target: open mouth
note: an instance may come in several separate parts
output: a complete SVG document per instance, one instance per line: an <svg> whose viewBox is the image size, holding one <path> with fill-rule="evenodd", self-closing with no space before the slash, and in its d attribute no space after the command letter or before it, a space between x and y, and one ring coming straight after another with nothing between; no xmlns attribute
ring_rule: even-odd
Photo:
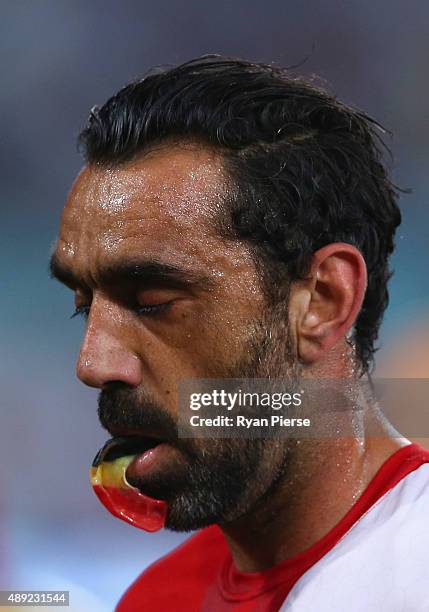
<svg viewBox="0 0 429 612"><path fill-rule="evenodd" d="M133 436L122 436L114 437L107 441L103 447L98 452L93 461L92 466L96 467L103 462L112 462L119 458L127 456L138 456L143 455L148 451L154 448L162 442L158 439L138 436L131 435Z"/></svg>
<svg viewBox="0 0 429 612"><path fill-rule="evenodd" d="M118 486L131 486L139 488L148 476L162 468L175 454L175 450L172 445L158 438L137 435L116 436L107 441L94 459L92 466L94 470L103 463L104 467L104 473L109 477L109 482Z"/></svg>

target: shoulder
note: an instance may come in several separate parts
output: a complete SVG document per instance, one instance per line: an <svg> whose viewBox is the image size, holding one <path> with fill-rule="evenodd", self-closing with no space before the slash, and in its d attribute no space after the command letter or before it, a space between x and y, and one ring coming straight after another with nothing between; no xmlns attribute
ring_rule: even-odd
<svg viewBox="0 0 429 612"><path fill-rule="evenodd" d="M319 597L319 611L323 612L334 609L347 609L353 612L363 612L367 610L383 609L395 611L404 610L426 610L429 603L427 587L429 580L429 569L427 563L427 552L429 548L429 455L423 450L421 465L409 473L380 499L353 527L337 545L305 574L295 585L281 609L285 611L290 609L298 612L306 610L315 596ZM350 576L346 581L343 576Z"/></svg>
<svg viewBox="0 0 429 612"><path fill-rule="evenodd" d="M221 564L228 552L227 545L220 529L216 525L200 531L170 553L160 559L143 572L127 590L116 607L117 612L133 612L142 606L146 609L161 610L174 608L178 612L182 610L190 611L199 609L198 605L209 586L215 579Z"/></svg>

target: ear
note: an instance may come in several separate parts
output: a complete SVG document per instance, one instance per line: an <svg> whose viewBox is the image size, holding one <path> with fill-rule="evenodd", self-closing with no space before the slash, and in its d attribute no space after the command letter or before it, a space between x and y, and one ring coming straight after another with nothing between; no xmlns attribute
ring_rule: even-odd
<svg viewBox="0 0 429 612"><path fill-rule="evenodd" d="M299 358L305 363L311 363L319 360L345 335L353 325L362 305L367 285L367 275L365 262L359 250L353 246L345 243L332 243L315 252L312 261L310 275L305 280L292 283L289 305L290 322L294 333Z"/></svg>

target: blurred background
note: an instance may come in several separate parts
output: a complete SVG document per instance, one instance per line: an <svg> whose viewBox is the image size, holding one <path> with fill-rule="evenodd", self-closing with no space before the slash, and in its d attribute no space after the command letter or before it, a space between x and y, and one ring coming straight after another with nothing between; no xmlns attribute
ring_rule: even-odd
<svg viewBox="0 0 429 612"><path fill-rule="evenodd" d="M377 373L388 376L429 377L428 273L429 113L429 3L394 0L362 1L271 0L254 3L242 0L212 2L79 0L0 0L1 125L1 349L2 421L0 445L0 532L1 589L69 589L76 610L111 610L123 591L146 565L185 538L171 533L146 534L108 516L92 493L87 474L94 455L106 438L96 420L96 391L84 388L75 378L74 365L83 328L78 319L68 320L73 310L72 294L48 278L47 264L65 196L82 162L76 150L76 138L93 104L100 103L128 81L142 76L151 66L179 63L206 52L218 52L297 68L303 74L319 74L342 100L369 112L394 134L386 140L393 153L392 172L397 184L414 192L402 197L403 225L399 228L391 289L391 302L384 322Z"/></svg>

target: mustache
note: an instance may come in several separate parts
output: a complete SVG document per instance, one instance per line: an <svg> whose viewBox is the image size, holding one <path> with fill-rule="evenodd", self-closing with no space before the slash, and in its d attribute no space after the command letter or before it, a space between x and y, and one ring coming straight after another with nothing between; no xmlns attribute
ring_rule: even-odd
<svg viewBox="0 0 429 612"><path fill-rule="evenodd" d="M106 430L121 429L140 430L147 431L167 442L178 442L177 424L173 417L157 402L146 392L139 389L138 394L135 389L131 389L119 383L112 383L100 392L98 399L98 417L101 424Z"/></svg>

